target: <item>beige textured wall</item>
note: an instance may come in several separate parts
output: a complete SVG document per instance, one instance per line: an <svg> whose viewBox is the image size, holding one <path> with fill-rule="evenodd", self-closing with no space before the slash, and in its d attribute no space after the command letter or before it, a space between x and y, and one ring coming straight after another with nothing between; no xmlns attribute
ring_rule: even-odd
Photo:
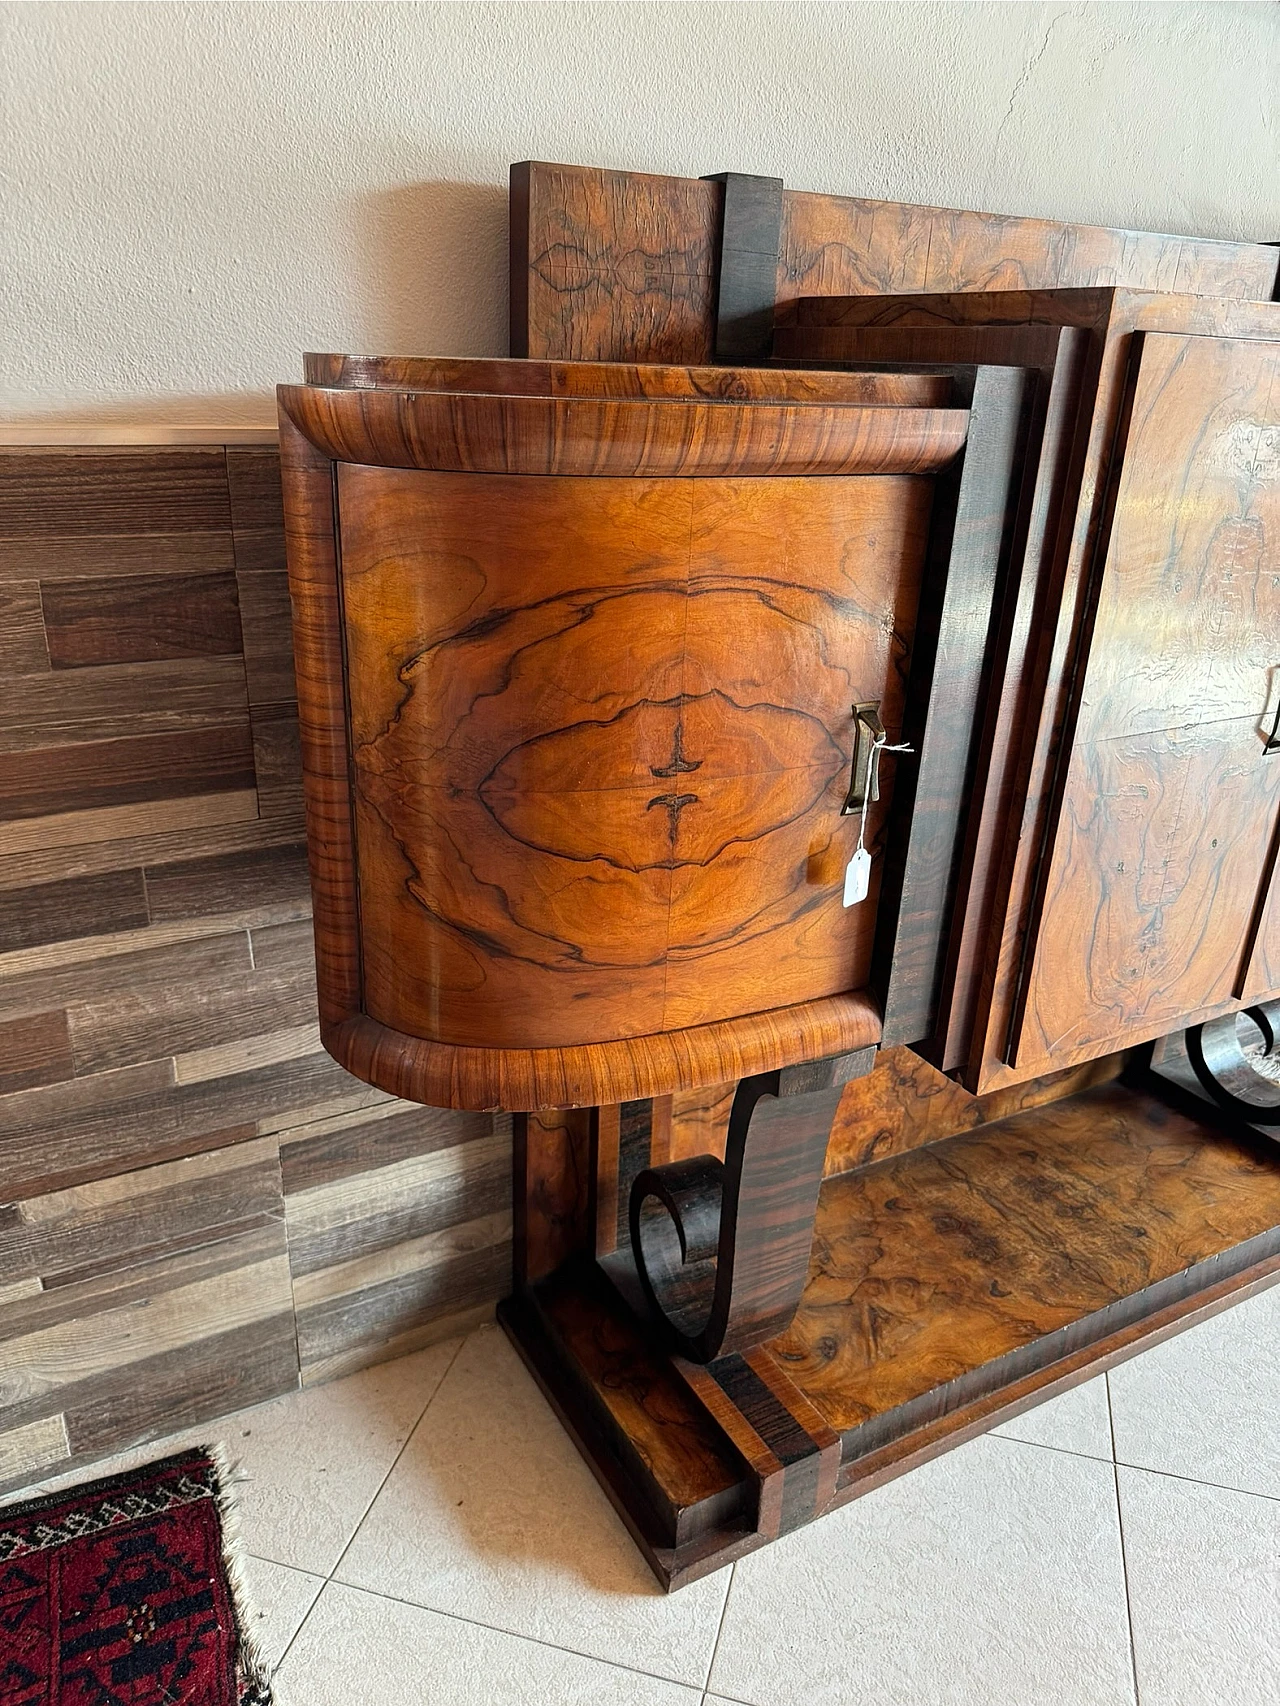
<svg viewBox="0 0 1280 1706"><path fill-rule="evenodd" d="M505 184L509 161L529 157L692 175L723 169L777 173L797 187L1253 240L1280 238L1276 89L1280 86L1280 7L1257 4L732 4L299 5L295 4L21 4L0 6L0 217L7 275L0 296L0 419L249 422L271 419L271 386L295 374L302 347L461 354L500 353L505 345Z"/></svg>

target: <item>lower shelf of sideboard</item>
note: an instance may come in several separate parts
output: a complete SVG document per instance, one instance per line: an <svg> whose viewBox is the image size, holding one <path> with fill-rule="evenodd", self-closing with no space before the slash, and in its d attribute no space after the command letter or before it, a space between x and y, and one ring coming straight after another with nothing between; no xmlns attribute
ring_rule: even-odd
<svg viewBox="0 0 1280 1706"><path fill-rule="evenodd" d="M1143 1089L1114 1082L831 1179L822 1187L807 1289L790 1330L756 1351L698 1369L663 1354L592 1262L575 1263L500 1306L503 1323L666 1587L694 1579L1252 1291L1280 1279L1280 1147L1246 1133L1235 1136Z"/></svg>

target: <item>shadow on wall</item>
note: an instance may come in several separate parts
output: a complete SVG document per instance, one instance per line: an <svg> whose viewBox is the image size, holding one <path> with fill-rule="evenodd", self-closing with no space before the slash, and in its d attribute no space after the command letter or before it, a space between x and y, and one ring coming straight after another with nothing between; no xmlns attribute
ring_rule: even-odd
<svg viewBox="0 0 1280 1706"><path fill-rule="evenodd" d="M351 281L352 297L366 306L358 321L369 346L355 353L418 356L498 356L506 354L508 339L508 192L505 185L432 181L399 187L356 200L353 211L357 240L350 251L359 261L359 274Z"/></svg>
<svg viewBox="0 0 1280 1706"><path fill-rule="evenodd" d="M342 349L350 353L432 356L505 355L508 343L507 188L492 184L427 181L356 198L347 209L346 241L340 245L338 266L349 263L350 273L333 279L329 323L299 314L277 373L262 374L260 388L231 391L170 392L27 412L17 424L24 433L43 427L265 426L275 423L274 384L300 378L303 349Z"/></svg>

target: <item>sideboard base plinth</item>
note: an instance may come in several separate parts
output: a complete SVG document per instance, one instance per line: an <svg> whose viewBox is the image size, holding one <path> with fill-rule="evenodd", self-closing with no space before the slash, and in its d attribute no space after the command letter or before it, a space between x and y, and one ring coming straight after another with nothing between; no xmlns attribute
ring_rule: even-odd
<svg viewBox="0 0 1280 1706"><path fill-rule="evenodd" d="M593 1261L578 1258L500 1305L501 1322L666 1589L696 1579L1280 1278L1280 1147L1170 1103L1151 1078L1112 1083L829 1179L820 1194L808 1283L792 1327L758 1349L699 1367L666 1353Z"/></svg>

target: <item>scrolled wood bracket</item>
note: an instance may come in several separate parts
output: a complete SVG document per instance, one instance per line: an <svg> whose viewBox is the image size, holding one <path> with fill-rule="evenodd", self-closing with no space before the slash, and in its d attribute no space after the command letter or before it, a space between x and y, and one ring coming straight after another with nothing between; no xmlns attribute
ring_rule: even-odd
<svg viewBox="0 0 1280 1706"><path fill-rule="evenodd" d="M1280 1126L1280 1080L1258 1072L1253 1056L1246 1053L1239 1034L1238 1013L1232 1013L1186 1030L1184 1041L1188 1058L1199 1082L1217 1104L1253 1125ZM1261 1034L1263 1057L1275 1057L1280 1036L1280 999L1248 1008L1244 1012Z"/></svg>
<svg viewBox="0 0 1280 1706"><path fill-rule="evenodd" d="M629 1202L631 1245L638 1276L651 1311L680 1355L703 1364L751 1348L785 1329L798 1306L806 1278L813 1237L813 1226L829 1133L844 1084L870 1070L877 1052L871 1048L740 1080L731 1112L724 1162L708 1154L643 1170L634 1181Z"/></svg>

